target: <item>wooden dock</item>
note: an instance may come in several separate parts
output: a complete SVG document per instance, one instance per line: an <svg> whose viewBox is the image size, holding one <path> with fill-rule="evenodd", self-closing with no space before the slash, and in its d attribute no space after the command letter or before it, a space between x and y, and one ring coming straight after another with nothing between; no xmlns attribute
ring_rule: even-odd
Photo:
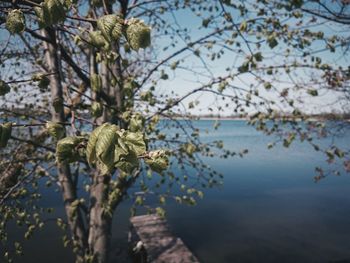
<svg viewBox="0 0 350 263"><path fill-rule="evenodd" d="M180 238L176 237L172 234L166 221L153 213L152 215L146 215L133 217L130 219L131 223L131 229L129 237L129 241L132 245L133 257L134 258L133 262L142 263L150 262L155 263L199 263L199 261L183 242Z"/></svg>

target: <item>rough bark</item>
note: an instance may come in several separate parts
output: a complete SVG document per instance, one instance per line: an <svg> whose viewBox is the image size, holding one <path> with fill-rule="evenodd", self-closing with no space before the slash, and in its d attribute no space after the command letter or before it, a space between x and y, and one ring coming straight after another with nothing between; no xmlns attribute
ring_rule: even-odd
<svg viewBox="0 0 350 263"><path fill-rule="evenodd" d="M89 226L89 233L88 242L90 254L94 257L94 262L103 263L108 261L111 236L111 224L112 218L104 213L104 206L107 202L108 198L110 176L100 175L99 171L95 171L92 175L92 185L90 191L90 203ZM106 63L101 63L99 75L102 77L102 90L111 97L110 91L112 92L110 85L110 74ZM97 124L100 125L108 120L111 120L111 112L109 112L109 108L104 107L103 115L96 120ZM98 71L94 65L95 62L93 57L90 57L90 75ZM97 98L98 94L92 94Z"/></svg>
<svg viewBox="0 0 350 263"><path fill-rule="evenodd" d="M76 262L84 262L84 255L87 248L87 242L86 233L84 225L83 216L79 208L73 217L73 209L71 204L77 199L76 189L72 179L70 168L68 164L57 164L57 173L63 198L65 210L67 215L67 221L70 228L74 244L76 247L77 255ZM55 32L49 28L42 31L43 36L52 40L52 43L44 42L45 54L45 60L50 71L50 73L55 73L50 76L50 81L51 97L52 101L59 99L63 102L63 92L62 81L60 71L60 64L58 56L58 51L56 41ZM59 122L65 122L64 110L63 108L57 111L51 106L52 121Z"/></svg>
<svg viewBox="0 0 350 263"><path fill-rule="evenodd" d="M112 216L105 213L104 206L107 202L108 198L110 176L105 175L101 175L97 172L94 177L93 182L90 193L90 199L91 205L90 209L89 238L89 244L90 252L93 256L94 262L103 263L108 262L110 246L111 234L111 228Z"/></svg>

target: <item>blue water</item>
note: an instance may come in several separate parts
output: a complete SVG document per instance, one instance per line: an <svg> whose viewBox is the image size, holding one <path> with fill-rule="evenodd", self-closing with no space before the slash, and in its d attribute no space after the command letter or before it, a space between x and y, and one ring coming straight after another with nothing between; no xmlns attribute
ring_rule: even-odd
<svg viewBox="0 0 350 263"><path fill-rule="evenodd" d="M175 234L181 237L202 262L214 263L247 262L333 262L339 260L350 260L350 175L330 176L315 184L314 179L316 166L327 167L324 156L316 152L305 143L295 143L288 149L278 146L270 150L265 146L274 139L258 132L243 121L223 121L218 131L213 129L213 121L197 121L194 125L204 132L208 128L209 132L202 135L204 140L223 140L226 148L239 151L245 148L249 149L249 154L243 158L235 157L228 159L211 158L204 161L224 175L224 184L219 187L204 190L204 197L195 208L171 203L167 205L167 216L170 226ZM72 262L70 251L62 248L57 228L50 227L34 236L34 239L25 245L25 256L18 262ZM115 246L127 236L129 203L125 202L117 211L114 224ZM60 199L58 194L50 192L47 202L57 207L59 212ZM337 139L338 143L350 149L350 132ZM328 139L319 142L325 145L329 143ZM39 254L45 251L45 256Z"/></svg>

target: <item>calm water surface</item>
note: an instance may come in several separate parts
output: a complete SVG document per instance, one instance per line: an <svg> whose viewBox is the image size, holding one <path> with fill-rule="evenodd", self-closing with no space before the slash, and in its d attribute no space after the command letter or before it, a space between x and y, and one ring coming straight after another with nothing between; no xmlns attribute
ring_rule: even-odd
<svg viewBox="0 0 350 263"><path fill-rule="evenodd" d="M223 140L226 147L232 150L249 149L250 153L244 158L236 157L228 160L220 159L210 159L206 162L225 175L224 186L204 191L206 197L195 207L168 204L168 221L174 233L181 237L202 262L213 263L252 262L333 262L350 259L350 176L346 174L328 177L315 184L313 180L315 166L327 166L324 162L324 156L312 150L307 144L294 143L289 150L279 146L268 151L266 145L273 139L257 132L242 121L223 121L219 130L213 131L213 121L199 121L194 124L202 130L209 129L209 133L203 135L204 140ZM40 263L73 262L70 252L63 248L56 227L49 227L35 235L32 241L25 243L25 255L19 262L33 262ZM114 224L115 242L126 239L128 227L128 203L121 206L117 213ZM59 214L61 202L59 194L49 191L45 200L48 204L56 206ZM342 145L350 146L350 134L346 134L338 139ZM324 139L323 144L329 143Z"/></svg>

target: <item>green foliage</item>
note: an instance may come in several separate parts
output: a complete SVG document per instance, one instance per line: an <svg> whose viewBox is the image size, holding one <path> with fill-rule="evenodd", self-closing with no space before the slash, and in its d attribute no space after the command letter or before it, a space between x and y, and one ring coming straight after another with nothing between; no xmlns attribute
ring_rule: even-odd
<svg viewBox="0 0 350 263"><path fill-rule="evenodd" d="M148 164L150 168L154 171L158 173L161 173L168 168L169 164L169 161L166 152L163 150L158 150L150 152L149 152L145 159L146 164Z"/></svg>
<svg viewBox="0 0 350 263"><path fill-rule="evenodd" d="M143 21L135 18L133 18L127 21L126 37L129 43L131 48L136 51L137 51L141 48L145 48L151 45L151 31L150 27L146 25Z"/></svg>
<svg viewBox="0 0 350 263"><path fill-rule="evenodd" d="M67 6L65 6L65 1L64 3L59 0L45 0L45 1L41 3L41 7L35 7L34 10L38 19L39 27L44 28L57 23L64 21L66 17L66 12Z"/></svg>
<svg viewBox="0 0 350 263"><path fill-rule="evenodd" d="M103 5L103 0L92 0L91 3L93 6L98 7L102 7Z"/></svg>
<svg viewBox="0 0 350 263"><path fill-rule="evenodd" d="M6 29L12 34L18 34L22 33L25 29L26 27L25 18L22 11L19 9L15 9L11 11L10 11L7 17L6 22Z"/></svg>
<svg viewBox="0 0 350 263"><path fill-rule="evenodd" d="M53 137L58 140L64 137L65 133L65 129L63 125L60 124L55 122L50 121L46 123L46 128L49 134Z"/></svg>
<svg viewBox="0 0 350 263"><path fill-rule="evenodd" d="M186 143L182 145L182 150L188 155L192 157L193 157L193 154L197 151L197 147L192 143Z"/></svg>
<svg viewBox="0 0 350 263"><path fill-rule="evenodd" d="M95 165L100 170L102 174L107 174L112 172L113 168L117 168L126 174L130 173L135 169L139 167L139 162L138 157L142 155L146 152L146 144L143 133L137 132L131 132L119 129L117 126L106 123L97 128L91 133L86 150L86 156L90 165Z"/></svg>
<svg viewBox="0 0 350 263"><path fill-rule="evenodd" d="M290 133L288 137L285 139L284 138L283 145L284 147L288 148L295 139L296 137L295 133Z"/></svg>
<svg viewBox="0 0 350 263"><path fill-rule="evenodd" d="M129 129L131 132L135 132L142 131L144 128L145 120L143 116L139 113L135 113L135 114L131 116L129 125Z"/></svg>
<svg viewBox="0 0 350 263"><path fill-rule="evenodd" d="M11 88L10 87L5 81L1 80L0 81L0 96L3 96L10 92Z"/></svg>
<svg viewBox="0 0 350 263"><path fill-rule="evenodd" d="M315 89L310 89L306 92L312 96L318 96L318 91Z"/></svg>
<svg viewBox="0 0 350 263"><path fill-rule="evenodd" d="M44 74L40 73L41 74L36 74L32 76L32 80L38 82L38 86L40 90L40 91L44 92L45 90L46 92L50 83L50 81L48 77Z"/></svg>
<svg viewBox="0 0 350 263"><path fill-rule="evenodd" d="M101 116L102 116L103 112L103 106L101 102L93 102L91 106L91 113L93 117L97 118Z"/></svg>
<svg viewBox="0 0 350 263"><path fill-rule="evenodd" d="M101 31L97 30L98 31L93 31L89 32L89 40L90 44L98 48L106 50L109 48L109 44L105 37L103 36Z"/></svg>
<svg viewBox="0 0 350 263"><path fill-rule="evenodd" d="M102 85L102 81L101 77L97 74L92 74L90 80L91 89L95 92L97 92L97 93L101 91Z"/></svg>
<svg viewBox="0 0 350 263"><path fill-rule="evenodd" d="M115 152L115 163L117 168L124 172L129 174L135 169L139 167L139 162L138 157L143 155L146 151L146 144L144 136L141 132L133 132L121 131L118 133L119 137Z"/></svg>
<svg viewBox="0 0 350 263"><path fill-rule="evenodd" d="M123 25L124 21L119 16L114 14L109 14L111 15L106 15L99 18L97 22L97 26L104 38L110 42L112 41L116 41L121 37L123 29Z"/></svg>
<svg viewBox="0 0 350 263"><path fill-rule="evenodd" d="M88 161L90 165L96 165L100 170L102 174L107 174L111 172L114 166L114 155L115 145L117 140L117 136L116 132L119 128L117 126L106 123L99 127L94 130L91 134L88 143L86 152Z"/></svg>
<svg viewBox="0 0 350 263"><path fill-rule="evenodd" d="M56 148L56 161L59 163L70 163L80 160L83 153L82 150L84 146L83 145L85 138L81 136L70 136L62 139L58 141Z"/></svg>
<svg viewBox="0 0 350 263"><path fill-rule="evenodd" d="M56 113L58 113L63 110L64 104L63 106L63 101L62 99L57 97L57 98L54 99L52 103L52 105Z"/></svg>
<svg viewBox="0 0 350 263"><path fill-rule="evenodd" d="M155 210L158 216L162 218L165 218L166 215L166 211L161 207L157 207Z"/></svg>
<svg viewBox="0 0 350 263"><path fill-rule="evenodd" d="M245 31L246 31L248 26L247 21L243 21L240 25L239 30L244 32Z"/></svg>
<svg viewBox="0 0 350 263"><path fill-rule="evenodd" d="M0 125L0 148L2 148L6 147L9 139L10 139L12 130L12 123L8 122L10 123L5 123Z"/></svg>
<svg viewBox="0 0 350 263"><path fill-rule="evenodd" d="M266 90L270 90L272 88L272 84L270 82L266 82L264 83L264 87Z"/></svg>
<svg viewBox="0 0 350 263"><path fill-rule="evenodd" d="M277 41L275 33L271 34L269 37L268 35L267 42L268 44L271 49L275 48L278 44L278 41Z"/></svg>
<svg viewBox="0 0 350 263"><path fill-rule="evenodd" d="M120 171L125 172L123 173L130 174L135 168L136 170L139 166L139 162L137 154L129 145L125 143L123 139L119 137L116 146L115 153L114 157L115 167L120 169Z"/></svg>
<svg viewBox="0 0 350 263"><path fill-rule="evenodd" d="M139 132L132 132L122 131L124 132L119 132L119 135L121 138L130 149L135 152L137 156L139 156L143 155L146 151L147 149L145 137L143 133Z"/></svg>
<svg viewBox="0 0 350 263"><path fill-rule="evenodd" d="M114 167L114 156L115 146L118 137L116 131L120 129L115 125L107 124L100 132L97 140L94 146L96 155L92 158L95 162L96 166L102 174L107 174L111 172Z"/></svg>
<svg viewBox="0 0 350 263"><path fill-rule="evenodd" d="M11 10L20 6L23 12L20 19L13 20L18 27L15 31L22 32L26 26L28 33L19 37L10 37L8 45L2 54L0 64L12 70L4 70L4 81L0 80L0 95L5 95L12 90L11 96L0 99L5 104L2 119L20 122L13 137L14 143L7 145L8 149L0 151L0 170L7 171L7 164L19 159L21 166L11 167L12 175L9 186L16 184L18 178L31 172L30 167L55 165L52 150L57 139L56 160L60 163L70 163L72 182L83 181L88 194L97 176L103 174L103 216L112 216L116 205L129 195L135 199L135 205L148 207L147 196L156 194L160 204L165 204L169 197L183 204L194 205L204 194L198 189L219 185L221 176L210 168L200 157L218 157L245 156L246 150L230 151L219 141L203 142L187 108L208 111L214 115L229 112L245 118L248 112L259 111L250 118L250 124L268 135L275 133L278 137L269 147L281 142L287 148L297 139L309 142L314 149L324 153L330 162L344 160L344 167L350 171L349 154L347 150L331 147L324 149L312 140L312 134L324 135L324 128L312 122L307 129L301 125L308 117L295 107L300 104L293 93L315 96L327 89L343 91L349 79L347 65L342 67L322 56L322 51L335 52L345 48L348 42L345 35L337 35L330 30L322 32L323 20L308 15L302 0L290 1L246 1L242 4L231 1L202 1L164 1L158 5L151 1L134 5L131 0L126 8L119 4L126 1L107 1L45 0L30 2L8 2L2 16L10 18ZM33 208L40 197L39 180L50 178L51 171L39 168L12 193L0 209L0 239L4 239L7 222L13 220L26 227L25 234L28 239L41 225L32 211L22 211L24 207ZM95 260L88 248L79 249L77 236L72 232L72 238L66 234L63 239L64 244L84 255L83 260ZM183 8L198 16L194 25L179 24L174 27L173 23ZM78 219L80 209L92 209L93 203L85 204L77 197L71 204L73 218ZM179 89L169 90L166 85L169 79L181 77L180 72L191 77L182 80ZM132 52L151 45L151 28L160 44L150 52ZM204 92L216 97L208 108L198 105ZM34 20L39 21L40 28L49 27L44 39ZM182 195L172 196L171 187L179 187ZM47 122L54 111L61 122ZM47 38L52 38L45 45L52 45L54 52L42 47ZM165 215L164 209L151 207L150 211ZM61 81L61 85L50 85L49 77ZM64 138L65 128L59 123L67 123L67 134L74 136ZM49 60L57 55L59 67ZM87 218L83 212L82 224L88 227ZM221 121L214 121L213 128L218 129ZM96 127L89 136L85 134L90 127ZM54 187L52 179L45 184ZM19 255L21 251L19 244L15 250ZM63 219L59 226L66 229ZM31 76L40 69L44 72ZM56 140L46 138L48 133ZM177 168L175 173L169 166ZM132 191L140 188L138 194ZM187 120L178 120L184 116Z"/></svg>

